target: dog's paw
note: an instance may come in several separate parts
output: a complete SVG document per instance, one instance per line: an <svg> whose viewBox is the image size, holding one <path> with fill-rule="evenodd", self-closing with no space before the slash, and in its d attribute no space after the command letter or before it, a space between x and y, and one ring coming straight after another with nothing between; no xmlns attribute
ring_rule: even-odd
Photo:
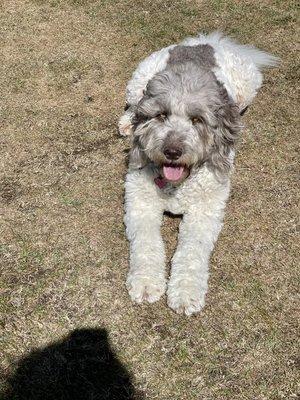
<svg viewBox="0 0 300 400"><path fill-rule="evenodd" d="M208 290L193 284L184 282L180 282L175 285L170 285L167 292L168 298L168 306L172 309L179 314L184 314L188 316L201 311L205 304L205 295Z"/></svg>
<svg viewBox="0 0 300 400"><path fill-rule="evenodd" d="M144 301L151 303L153 303L159 300L161 296L165 293L166 287L165 279L160 277L153 277L137 275L129 275L127 279L127 283L126 285L130 296L132 300L137 303L141 303Z"/></svg>
<svg viewBox="0 0 300 400"><path fill-rule="evenodd" d="M120 135L125 136L130 136L132 133L132 126L131 117L130 115L125 113L120 119L119 122L118 127Z"/></svg>

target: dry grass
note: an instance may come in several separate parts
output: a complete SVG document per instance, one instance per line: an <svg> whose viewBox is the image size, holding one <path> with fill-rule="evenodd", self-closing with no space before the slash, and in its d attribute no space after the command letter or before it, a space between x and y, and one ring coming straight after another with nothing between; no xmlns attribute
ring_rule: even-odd
<svg viewBox="0 0 300 400"><path fill-rule="evenodd" d="M3 372L9 373L20 356L61 338L77 327L106 327L115 353L133 374L135 385L146 398L163 400L296 399L299 361L297 332L299 313L299 249L296 238L299 197L297 183L297 133L298 120L297 97L296 9L295 1L218 1L78 0L10 0L0 6L1 59L0 72L1 108L0 188L1 224L1 320L0 349ZM208 31L216 28L274 53L283 59L281 67L266 74L265 85L245 118L247 126L239 146L231 198L227 210L225 226L212 257L209 293L205 310L199 315L190 319L176 315L166 307L165 299L152 306L135 306L129 300L124 284L128 262L128 245L124 236L122 200L127 142L116 135L116 122L123 108L125 84L138 61L154 50L201 30ZM174 248L178 220L167 218L163 229L169 256Z"/></svg>

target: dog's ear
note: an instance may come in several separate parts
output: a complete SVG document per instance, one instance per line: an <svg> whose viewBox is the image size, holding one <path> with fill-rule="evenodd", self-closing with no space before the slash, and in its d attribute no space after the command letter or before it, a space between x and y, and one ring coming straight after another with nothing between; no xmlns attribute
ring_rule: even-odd
<svg viewBox="0 0 300 400"><path fill-rule="evenodd" d="M242 128L239 110L238 106L231 101L224 103L217 111L217 125L214 130L214 144L210 159L211 167L219 173L228 173L232 165L233 159L232 160L234 145L238 138Z"/></svg>
<svg viewBox="0 0 300 400"><path fill-rule="evenodd" d="M134 169L139 169L144 167L147 163L147 158L139 143L139 137L133 137L132 147L129 156L129 168Z"/></svg>

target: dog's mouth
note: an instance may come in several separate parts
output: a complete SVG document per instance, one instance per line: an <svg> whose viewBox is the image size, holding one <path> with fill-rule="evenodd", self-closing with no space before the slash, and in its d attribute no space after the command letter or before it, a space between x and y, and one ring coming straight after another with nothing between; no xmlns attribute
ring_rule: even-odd
<svg viewBox="0 0 300 400"><path fill-rule="evenodd" d="M189 169L186 165L176 164L163 164L161 172L165 180L172 183L179 183L183 181L189 174Z"/></svg>

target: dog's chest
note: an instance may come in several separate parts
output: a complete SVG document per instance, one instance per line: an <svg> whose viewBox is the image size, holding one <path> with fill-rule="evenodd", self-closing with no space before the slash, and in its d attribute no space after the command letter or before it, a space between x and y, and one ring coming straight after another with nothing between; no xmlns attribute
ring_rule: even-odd
<svg viewBox="0 0 300 400"><path fill-rule="evenodd" d="M213 203L225 203L229 194L229 179L222 183L218 182L212 173L205 168L203 168L180 186L172 191L166 192L161 192L161 194L164 198L164 205L165 211L171 212L173 214L183 214L189 212L193 212L200 209L204 211L208 208L210 208Z"/></svg>
<svg viewBox="0 0 300 400"><path fill-rule="evenodd" d="M174 214L184 214L192 208L197 207L209 201L210 197L215 195L215 181L210 175L206 173L208 171L200 171L194 176L182 185L175 189L171 190L165 190L162 192L165 202L165 210Z"/></svg>
<svg viewBox="0 0 300 400"><path fill-rule="evenodd" d="M183 198L179 198L173 197L169 199L168 200L166 204L165 211L167 211L175 215L177 215L184 214L188 209L188 202L184 201L184 199Z"/></svg>

